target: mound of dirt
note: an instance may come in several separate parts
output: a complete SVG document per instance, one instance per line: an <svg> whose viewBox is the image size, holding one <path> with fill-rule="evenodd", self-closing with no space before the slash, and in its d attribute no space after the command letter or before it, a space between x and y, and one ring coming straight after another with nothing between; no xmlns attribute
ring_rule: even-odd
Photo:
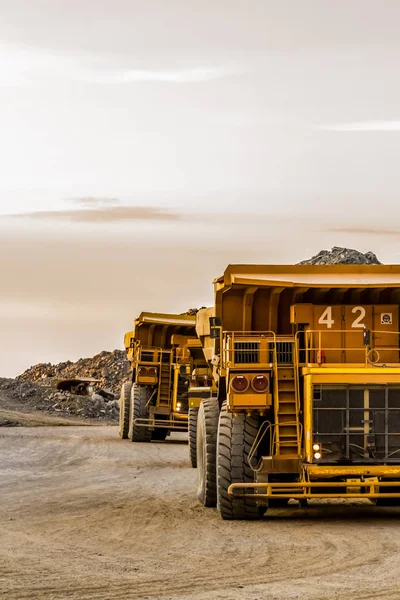
<svg viewBox="0 0 400 600"><path fill-rule="evenodd" d="M370 251L363 253L353 249L338 247L334 247L330 250L321 250L318 254L307 260L303 261L297 264L321 265L342 264L382 264L378 259L374 253Z"/></svg>
<svg viewBox="0 0 400 600"><path fill-rule="evenodd" d="M55 386L55 379L70 379L76 377L100 379L99 383L94 385L95 390L101 388L108 390L117 395L119 394L122 383L128 379L129 373L129 363L126 359L125 351L119 350L115 350L111 352L104 351L91 358L84 358L80 359L76 362L67 361L54 365L50 363L41 363L33 366L17 377L18 381L27 381L35 383L39 383L43 386Z"/></svg>
<svg viewBox="0 0 400 600"><path fill-rule="evenodd" d="M94 419L117 420L119 415L119 404L118 399L122 383L128 379L130 370L125 351L115 350L111 352L104 351L91 358L83 358L75 362L68 361L56 364L46 363L41 363L31 367L15 379L0 379L0 394L8 406L16 410L37 410L46 412ZM58 379L72 379L75 378L92 378L100 380L93 384L94 392L93 396L83 396L56 389L56 383Z"/></svg>
<svg viewBox="0 0 400 600"><path fill-rule="evenodd" d="M97 394L92 397L88 396L79 396L66 391L60 391L48 385L44 386L30 381L26 381L19 379L4 379L0 378L0 396L6 400L5 404L15 410L36 410L94 419L113 420L117 420L119 415L119 403L117 399L108 401Z"/></svg>

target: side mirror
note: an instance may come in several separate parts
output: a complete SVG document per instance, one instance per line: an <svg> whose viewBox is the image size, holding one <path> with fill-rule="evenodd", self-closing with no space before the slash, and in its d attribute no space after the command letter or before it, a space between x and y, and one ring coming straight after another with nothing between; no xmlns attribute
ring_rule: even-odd
<svg viewBox="0 0 400 600"><path fill-rule="evenodd" d="M210 328L217 327L222 327L222 319L219 317L209 317L209 320Z"/></svg>
<svg viewBox="0 0 400 600"><path fill-rule="evenodd" d="M220 333L222 326L222 321L220 317L209 317L210 331L210 338L213 339L217 339L220 337Z"/></svg>

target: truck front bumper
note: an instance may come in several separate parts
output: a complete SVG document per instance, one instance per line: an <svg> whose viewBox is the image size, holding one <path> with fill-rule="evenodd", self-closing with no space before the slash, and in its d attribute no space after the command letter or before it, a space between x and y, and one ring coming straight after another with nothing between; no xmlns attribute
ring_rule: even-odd
<svg viewBox="0 0 400 600"><path fill-rule="evenodd" d="M337 482L327 481L271 483L235 483L230 485L228 489L228 494L235 498L254 498L258 500L279 499L348 498L357 498L380 499L398 498L400 501L400 481L379 481L375 478L370 478L363 481L355 479ZM391 488L396 488L396 491L391 491ZM331 493L328 488L332 489Z"/></svg>

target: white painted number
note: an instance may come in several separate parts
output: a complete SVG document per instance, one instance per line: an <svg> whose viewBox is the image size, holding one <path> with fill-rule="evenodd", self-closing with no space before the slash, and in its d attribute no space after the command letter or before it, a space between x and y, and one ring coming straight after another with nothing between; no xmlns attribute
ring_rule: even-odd
<svg viewBox="0 0 400 600"><path fill-rule="evenodd" d="M352 324L352 328L362 328L365 326L362 322L366 314L366 311L364 307L358 306L359 307L355 307L352 309L352 313L355 314L358 312L360 313L358 317L354 320Z"/></svg>
<svg viewBox="0 0 400 600"><path fill-rule="evenodd" d="M320 324L326 325L328 327L326 328L331 328L335 321L332 318L332 307L328 306L321 316L318 322Z"/></svg>
<svg viewBox="0 0 400 600"><path fill-rule="evenodd" d="M353 328L364 328L364 324L363 321L366 315L366 309L360 306L352 308L352 313L355 314L359 313L353 322L351 326ZM328 306L323 313L319 319L318 324L326 325L329 330L332 326L335 322L332 317L332 307Z"/></svg>

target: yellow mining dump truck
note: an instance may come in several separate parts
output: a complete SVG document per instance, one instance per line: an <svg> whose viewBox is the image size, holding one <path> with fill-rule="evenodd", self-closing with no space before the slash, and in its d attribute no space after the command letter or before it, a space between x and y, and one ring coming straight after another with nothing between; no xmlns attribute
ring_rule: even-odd
<svg viewBox="0 0 400 600"><path fill-rule="evenodd" d="M126 333L124 340L127 355L132 371L132 379L122 385L120 401L120 438L128 438L133 442L148 442L152 440L164 440L171 431L188 431L189 389L194 362L190 350L199 344L195 331L195 316L142 312L134 322L134 330Z"/></svg>
<svg viewBox="0 0 400 600"><path fill-rule="evenodd" d="M191 358L191 374L188 393L189 413L188 421L189 443L189 455L191 464L194 469L197 465L197 421L199 408L202 400L216 396L216 384L212 377L212 372L205 359L202 342L197 338L189 341L188 346Z"/></svg>
<svg viewBox="0 0 400 600"><path fill-rule="evenodd" d="M218 399L203 399L198 415L197 444L198 498L205 505L218 507L223 519L258 519L271 507L296 499L300 505L313 498L365 498L379 505L400 505L400 366L399 341L400 265L388 266L377 265L289 266L231 265L215 283L215 306L197 313L197 332L218 388Z"/></svg>

